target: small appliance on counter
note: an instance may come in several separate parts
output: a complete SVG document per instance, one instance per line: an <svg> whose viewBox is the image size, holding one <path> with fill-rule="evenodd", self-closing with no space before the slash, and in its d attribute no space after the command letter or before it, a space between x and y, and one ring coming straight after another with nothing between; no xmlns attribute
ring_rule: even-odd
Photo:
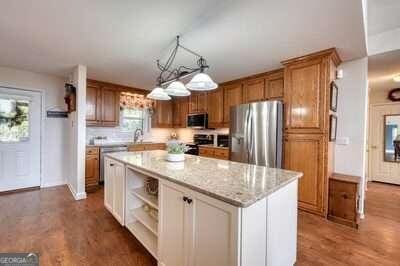
<svg viewBox="0 0 400 266"><path fill-rule="evenodd" d="M203 134L194 134L193 141L193 143L191 143L187 144L188 148L189 148L188 151L185 152L186 154L197 155L199 154L199 145L213 145L214 143L214 135L210 134L211 135Z"/></svg>
<svg viewBox="0 0 400 266"><path fill-rule="evenodd" d="M222 135L218 134L217 137L217 146L220 147L229 147L229 135L225 134Z"/></svg>

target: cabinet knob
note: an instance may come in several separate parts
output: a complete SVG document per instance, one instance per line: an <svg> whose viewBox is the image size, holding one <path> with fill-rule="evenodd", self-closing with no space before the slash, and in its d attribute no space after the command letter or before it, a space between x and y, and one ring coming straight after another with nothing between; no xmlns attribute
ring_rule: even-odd
<svg viewBox="0 0 400 266"><path fill-rule="evenodd" d="M191 204L193 200L185 196L183 197L183 201L189 203L187 204Z"/></svg>
<svg viewBox="0 0 400 266"><path fill-rule="evenodd" d="M187 200L188 205L189 204L191 204L193 200L189 198Z"/></svg>
<svg viewBox="0 0 400 266"><path fill-rule="evenodd" d="M111 167L115 165L113 164L112 162L110 165Z"/></svg>

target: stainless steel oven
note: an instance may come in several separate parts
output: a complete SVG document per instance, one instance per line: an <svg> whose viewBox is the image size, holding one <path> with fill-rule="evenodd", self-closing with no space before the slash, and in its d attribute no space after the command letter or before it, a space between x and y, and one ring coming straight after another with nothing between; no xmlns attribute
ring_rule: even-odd
<svg viewBox="0 0 400 266"><path fill-rule="evenodd" d="M208 117L207 113L202 113L200 114L189 114L187 117L187 126L191 128L203 129L208 127Z"/></svg>

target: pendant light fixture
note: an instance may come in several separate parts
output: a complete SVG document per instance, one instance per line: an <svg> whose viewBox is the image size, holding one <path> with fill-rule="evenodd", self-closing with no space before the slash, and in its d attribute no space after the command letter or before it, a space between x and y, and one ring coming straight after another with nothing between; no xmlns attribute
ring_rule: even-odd
<svg viewBox="0 0 400 266"><path fill-rule="evenodd" d="M164 89L159 86L158 86L152 90L147 96L147 98L155 100L171 100L171 97L166 93Z"/></svg>
<svg viewBox="0 0 400 266"><path fill-rule="evenodd" d="M188 96L191 94L190 92L181 81L177 80L170 83L168 87L167 87L165 91L168 95L175 96Z"/></svg>
<svg viewBox="0 0 400 266"><path fill-rule="evenodd" d="M168 95L180 97L181 96L190 96L190 90L197 91L209 91L217 88L219 86L203 71L209 68L204 58L195 52L181 45L179 39L179 35L176 38L176 44L165 64L161 64L159 59L157 62L157 68L161 71L157 79L158 86L146 97L153 99L168 100L167 96L171 99ZM181 66L171 69L172 66L179 48L189 53L198 58L196 67ZM181 79L196 74L186 86L182 83ZM164 86L168 86L165 90L161 88Z"/></svg>

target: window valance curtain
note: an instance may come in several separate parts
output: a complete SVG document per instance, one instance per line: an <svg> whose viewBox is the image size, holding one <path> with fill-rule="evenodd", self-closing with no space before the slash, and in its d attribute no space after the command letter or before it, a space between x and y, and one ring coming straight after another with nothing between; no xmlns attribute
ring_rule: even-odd
<svg viewBox="0 0 400 266"><path fill-rule="evenodd" d="M120 96L120 106L123 107L127 108L144 109L153 110L155 104L153 100L147 99L145 95L132 93L124 92L122 92Z"/></svg>

